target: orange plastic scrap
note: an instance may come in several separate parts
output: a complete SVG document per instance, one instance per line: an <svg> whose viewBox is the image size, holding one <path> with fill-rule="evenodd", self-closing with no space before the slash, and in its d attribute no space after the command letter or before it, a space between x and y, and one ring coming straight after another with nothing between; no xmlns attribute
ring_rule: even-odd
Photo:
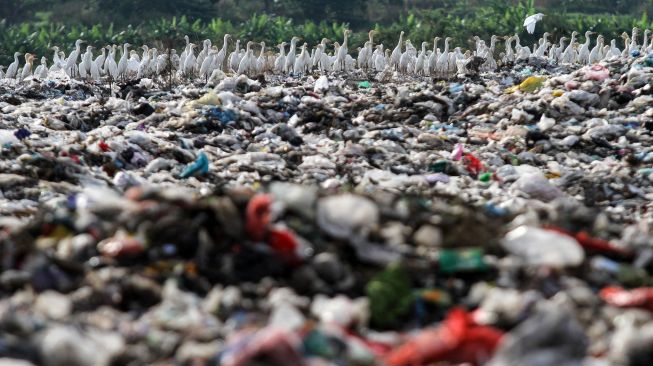
<svg viewBox="0 0 653 366"><path fill-rule="evenodd" d="M250 199L246 211L246 226L247 232L252 240L259 241L264 240L265 235L267 232L270 221L270 207L272 203L272 199L271 196L263 194L259 194Z"/></svg>
<svg viewBox="0 0 653 366"><path fill-rule="evenodd" d="M606 287L600 291L601 298L607 303L613 306L629 308L629 307L645 309L653 312L653 288L640 288L629 290L617 287Z"/></svg>
<svg viewBox="0 0 653 366"><path fill-rule="evenodd" d="M447 317L439 327L422 331L413 338L389 354L386 358L388 366L413 366L426 365L437 362L466 363L477 365L486 363L493 355L503 336L503 331L490 327L477 325L465 310L457 308L450 311Z"/></svg>

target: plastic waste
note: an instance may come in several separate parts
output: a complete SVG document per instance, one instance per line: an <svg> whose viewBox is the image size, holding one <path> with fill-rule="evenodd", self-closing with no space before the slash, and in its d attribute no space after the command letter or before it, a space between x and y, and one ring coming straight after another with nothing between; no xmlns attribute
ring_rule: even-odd
<svg viewBox="0 0 653 366"><path fill-rule="evenodd" d="M469 314L461 309L457 308L450 311L447 317L438 328L423 330L393 351L386 358L387 364L393 366L425 365L439 362L462 363L468 363L474 365L481 365L487 362L492 356L503 336L502 332L495 328L476 325Z"/></svg>
<svg viewBox="0 0 653 366"><path fill-rule="evenodd" d="M600 293L601 298L607 303L613 306L629 308L640 308L653 312L653 287L645 287L629 290L618 287L606 287L601 290Z"/></svg>
<svg viewBox="0 0 653 366"><path fill-rule="evenodd" d="M387 327L395 325L412 310L412 306L415 300L406 270L400 264L393 264L385 270L374 277L366 286L366 294L370 301L371 319L372 325L383 327Z"/></svg>
<svg viewBox="0 0 653 366"><path fill-rule="evenodd" d="M578 242L571 237L547 230L528 226L520 226L506 234L501 243L504 248L509 252L523 259L527 265L540 266L548 266L556 268L571 266L577 266L581 264L585 257L584 251Z"/></svg>
<svg viewBox="0 0 653 366"><path fill-rule="evenodd" d="M488 364L492 366L525 365L541 366L552 365L567 365L582 364L586 354L588 340L582 329L573 316L559 309L545 309L533 315L505 336L495 355Z"/></svg>
<svg viewBox="0 0 653 366"><path fill-rule="evenodd" d="M507 92L509 93L513 93L517 91L521 91L527 93L532 93L539 89L548 78L541 76L530 76L523 81L523 82L518 85L508 89Z"/></svg>
<svg viewBox="0 0 653 366"><path fill-rule="evenodd" d="M465 249L444 249L440 251L438 263L439 263L439 271L446 273L471 272L483 271L489 269L483 258L484 252L482 248L467 248Z"/></svg>
<svg viewBox="0 0 653 366"><path fill-rule="evenodd" d="M322 75L316 80L314 88L314 92L319 93L323 93L329 90L329 83L328 79L326 75Z"/></svg>
<svg viewBox="0 0 653 366"><path fill-rule="evenodd" d="M202 151L198 156L197 160L185 168L180 175L181 179L187 178L192 176L201 175L208 173L209 169L209 163L208 156Z"/></svg>

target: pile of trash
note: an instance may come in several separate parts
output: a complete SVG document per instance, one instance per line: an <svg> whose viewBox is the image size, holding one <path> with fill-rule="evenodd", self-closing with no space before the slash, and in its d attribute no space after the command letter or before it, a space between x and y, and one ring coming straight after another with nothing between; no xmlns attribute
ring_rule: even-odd
<svg viewBox="0 0 653 366"><path fill-rule="evenodd" d="M574 69L531 60L496 72L447 80L408 77L391 83L362 75L347 78L334 74L299 79L268 76L253 80L243 76L225 77L209 88L186 84L169 89L149 79L109 87L54 79L0 87L0 365L138 365L171 363L185 365L426 365L430 364L517 365L648 365L653 357L653 260L651 202L653 198L653 55Z"/></svg>

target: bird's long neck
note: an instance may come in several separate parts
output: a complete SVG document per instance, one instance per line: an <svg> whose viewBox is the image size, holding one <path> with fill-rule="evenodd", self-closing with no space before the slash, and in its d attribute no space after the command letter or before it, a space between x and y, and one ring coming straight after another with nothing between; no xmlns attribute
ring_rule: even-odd
<svg viewBox="0 0 653 366"><path fill-rule="evenodd" d="M344 35L343 45L346 49L347 48L348 38L348 34L346 31Z"/></svg>
<svg viewBox="0 0 653 366"><path fill-rule="evenodd" d="M433 52L436 53L437 49L437 45L439 40L438 39L434 39L434 43Z"/></svg>
<svg viewBox="0 0 653 366"><path fill-rule="evenodd" d="M449 48L450 48L449 44L449 40L447 38L445 41L444 51L443 51L445 54L449 52Z"/></svg>
<svg viewBox="0 0 653 366"><path fill-rule="evenodd" d="M584 46L585 45L586 47L589 46L590 42L590 35L588 34L586 34Z"/></svg>
<svg viewBox="0 0 653 366"><path fill-rule="evenodd" d="M399 47L399 49L401 49L403 41L403 34L400 34L400 36L397 47Z"/></svg>

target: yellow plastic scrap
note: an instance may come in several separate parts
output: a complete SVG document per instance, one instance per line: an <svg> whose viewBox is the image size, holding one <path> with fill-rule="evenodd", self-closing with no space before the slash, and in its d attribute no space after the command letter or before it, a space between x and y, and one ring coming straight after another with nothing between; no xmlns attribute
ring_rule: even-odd
<svg viewBox="0 0 653 366"><path fill-rule="evenodd" d="M212 91L210 91L193 103L197 106L208 105L218 105L220 104L220 100L216 93Z"/></svg>
<svg viewBox="0 0 653 366"><path fill-rule="evenodd" d="M555 97L559 97L563 95L564 93L564 91L562 90L557 89L557 90L552 91L552 95Z"/></svg>
<svg viewBox="0 0 653 366"><path fill-rule="evenodd" d="M543 83L546 79L546 77L540 76L531 76L526 79L520 84L516 86L512 87L507 90L507 93L513 93L519 90L520 91L528 93L532 93L536 90L541 87Z"/></svg>

